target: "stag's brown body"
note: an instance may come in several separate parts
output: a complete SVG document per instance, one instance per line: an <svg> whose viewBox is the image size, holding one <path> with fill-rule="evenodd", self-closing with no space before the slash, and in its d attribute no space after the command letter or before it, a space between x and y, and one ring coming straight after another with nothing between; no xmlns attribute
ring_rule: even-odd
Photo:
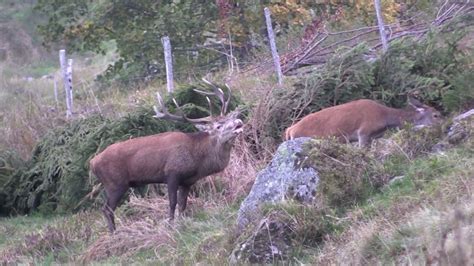
<svg viewBox="0 0 474 266"><path fill-rule="evenodd" d="M321 111L307 115L297 123L290 127L285 132L285 140L301 137L314 137L318 138L335 137L341 142L347 142L358 141L360 146L366 146L372 139L381 137L386 130L390 128L399 127L405 122L413 123L416 125L429 125L439 121L440 114L434 108L421 104L416 99L409 98L409 107L402 109L391 108L378 103L372 100L364 99L354 101L321 110Z"/></svg>
<svg viewBox="0 0 474 266"><path fill-rule="evenodd" d="M191 185L201 178L223 170L229 162L231 146L219 147L216 140L210 137L208 132L187 133L175 132L166 132L161 134L133 139L113 144L91 160L91 169L108 190L117 190L123 187L127 188L152 183L166 183L175 182L179 185ZM109 178L100 178L105 175Z"/></svg>
<svg viewBox="0 0 474 266"><path fill-rule="evenodd" d="M190 187L198 180L209 175L222 171L228 164L233 143L236 136L242 132L243 122L237 118L239 112L233 112L226 116L224 114L230 98L226 102L222 90L216 88L216 92L223 103L223 107L221 111L221 116L196 119L190 119L184 116L178 116L168 113L162 102L161 96L158 95L159 102L163 109L163 113L155 109L157 118L170 119L194 123L202 132L193 133L169 132L143 137L136 138L113 144L90 160L90 166L91 170L104 187L106 195L106 202L102 210L108 223L108 227L111 232L115 231L114 211L124 193L131 187L154 183L162 183L167 184L170 207L169 218L173 220L176 206L178 203L180 212L185 210Z"/></svg>

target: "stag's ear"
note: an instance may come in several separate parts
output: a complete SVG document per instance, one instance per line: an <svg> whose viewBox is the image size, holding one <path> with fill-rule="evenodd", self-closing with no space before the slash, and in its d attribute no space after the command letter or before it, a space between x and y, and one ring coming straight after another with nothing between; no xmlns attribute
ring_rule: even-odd
<svg viewBox="0 0 474 266"><path fill-rule="evenodd" d="M410 96L408 96L408 104L413 107L417 109L419 108L423 108L424 106L423 104L414 98Z"/></svg>
<svg viewBox="0 0 474 266"><path fill-rule="evenodd" d="M194 124L195 127L200 131L206 131L208 128L208 126L204 124Z"/></svg>

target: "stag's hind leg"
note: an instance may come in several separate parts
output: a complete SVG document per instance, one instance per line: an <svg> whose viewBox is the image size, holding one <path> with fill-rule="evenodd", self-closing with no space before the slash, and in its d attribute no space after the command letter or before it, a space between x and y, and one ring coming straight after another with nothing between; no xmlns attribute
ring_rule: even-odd
<svg viewBox="0 0 474 266"><path fill-rule="evenodd" d="M169 210L169 221L174 220L175 210L177 202L177 198L178 184L177 180L174 178L169 178L167 185L168 190L169 204L170 209Z"/></svg>
<svg viewBox="0 0 474 266"><path fill-rule="evenodd" d="M128 187L124 186L118 186L120 187L109 188L105 188L106 196L106 202L103 207L102 210L107 221L110 233L114 232L116 228L114 220L114 211L116 208L121 198L126 191L127 191Z"/></svg>
<svg viewBox="0 0 474 266"><path fill-rule="evenodd" d="M190 186L180 186L178 192L178 199L179 213L180 215L184 215L184 212L186 208L188 195L190 190Z"/></svg>

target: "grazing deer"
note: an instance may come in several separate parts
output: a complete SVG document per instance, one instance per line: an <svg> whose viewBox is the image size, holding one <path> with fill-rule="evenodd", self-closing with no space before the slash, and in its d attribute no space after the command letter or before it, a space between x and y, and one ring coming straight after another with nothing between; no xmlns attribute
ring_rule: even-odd
<svg viewBox="0 0 474 266"><path fill-rule="evenodd" d="M416 126L424 126L439 122L441 120L440 113L433 108L423 104L413 98L409 97L408 102L409 106L404 109L398 109L387 107L372 100L364 99L357 100L324 109L306 116L297 123L286 129L285 134L285 140L288 140L300 137L317 137L321 138L330 137L335 137L341 142L347 142L358 141L360 147L365 146L370 143L371 140L382 136L387 129L395 127L399 127L406 122L412 123Z"/></svg>
<svg viewBox="0 0 474 266"><path fill-rule="evenodd" d="M175 208L178 202L180 213L184 212L190 187L198 180L209 175L222 171L228 164L234 140L243 130L243 122L238 118L239 112L235 111L225 116L231 96L230 87L228 99L220 88L203 79L207 83L213 87L213 93L194 90L200 93L219 97L222 104L220 117L209 116L204 118L191 119L183 115L170 114L166 108L158 92L157 97L161 111L155 106L155 118L168 119L193 123L201 131L196 133L168 132L128 140L113 144L97 155L90 162L90 168L104 187L106 195L106 202L102 210L107 221L110 232L115 231L114 211L124 193L131 187L154 183L163 183L167 184L169 200L169 216L170 220L174 219ZM173 100L176 106L180 109L174 98Z"/></svg>

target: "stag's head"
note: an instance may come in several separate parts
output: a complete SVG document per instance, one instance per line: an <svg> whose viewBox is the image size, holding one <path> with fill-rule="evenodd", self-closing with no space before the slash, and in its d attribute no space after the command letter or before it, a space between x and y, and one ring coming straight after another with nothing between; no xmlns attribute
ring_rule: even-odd
<svg viewBox="0 0 474 266"><path fill-rule="evenodd" d="M154 106L155 113L156 113L154 117L159 118L191 123L200 131L206 132L218 142L218 144L232 144L234 139L243 131L243 124L242 120L238 118L241 113L237 110L230 113L226 114L231 97L231 92L230 87L226 84L228 95L226 96L222 89L215 85L205 79L202 80L213 88L213 92L210 92L193 89L197 92L205 96L209 104L210 115L207 117L193 119L185 116L177 102L173 97L173 101L177 108L183 114L179 115L171 114L164 105L161 95L157 92L157 97L159 108ZM215 96L219 98L222 105L221 106L220 114L216 116L212 115L211 101L210 101L209 96Z"/></svg>
<svg viewBox="0 0 474 266"><path fill-rule="evenodd" d="M215 117L210 121L206 123L200 124L195 124L196 128L197 128L201 131L208 132L212 136L216 137L217 140L221 143L232 142L243 130L243 122L238 118L239 114L239 111L234 111L225 116L221 116Z"/></svg>

